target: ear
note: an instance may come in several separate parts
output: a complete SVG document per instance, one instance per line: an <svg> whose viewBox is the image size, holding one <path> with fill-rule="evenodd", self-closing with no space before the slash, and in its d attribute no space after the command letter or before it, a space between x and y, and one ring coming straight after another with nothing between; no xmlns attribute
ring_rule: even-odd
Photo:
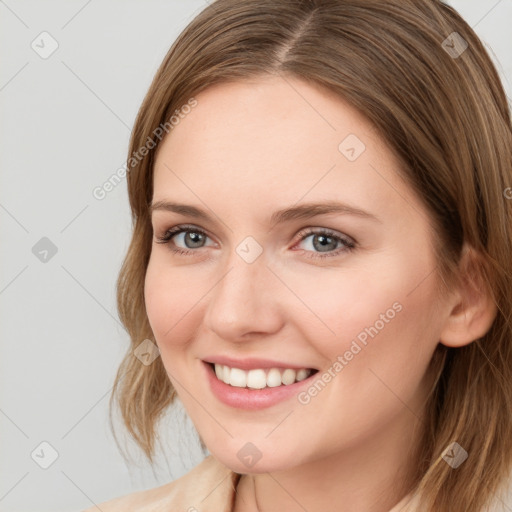
<svg viewBox="0 0 512 512"><path fill-rule="evenodd" d="M489 331L496 316L497 310L489 285L485 281L481 256L474 250L465 244L463 250L459 265L460 283L455 291L449 304L451 311L443 327L440 337L440 342L449 347L460 347L468 344L482 337Z"/></svg>

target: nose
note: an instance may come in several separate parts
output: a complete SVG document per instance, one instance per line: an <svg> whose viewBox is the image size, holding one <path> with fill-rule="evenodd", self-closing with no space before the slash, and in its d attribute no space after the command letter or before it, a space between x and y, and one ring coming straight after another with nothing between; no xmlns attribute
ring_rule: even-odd
<svg viewBox="0 0 512 512"><path fill-rule="evenodd" d="M209 299L203 320L206 327L217 335L221 339L233 341L240 341L245 340L252 335L261 335L275 333L281 329L283 320L282 307L282 284L268 268L262 254L256 261L249 263L244 261L234 250L219 280L208 295Z"/></svg>

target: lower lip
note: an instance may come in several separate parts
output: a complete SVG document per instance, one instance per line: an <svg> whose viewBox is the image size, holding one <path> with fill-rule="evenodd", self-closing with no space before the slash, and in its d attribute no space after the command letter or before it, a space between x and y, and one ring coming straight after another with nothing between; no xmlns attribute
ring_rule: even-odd
<svg viewBox="0 0 512 512"><path fill-rule="evenodd" d="M304 380L288 385L283 385L275 387L268 387L261 389L254 389L234 387L227 384L217 378L214 370L210 364L203 361L209 383L213 394L222 402L227 405L240 409L253 410L257 410L266 408L297 395L301 387L309 385L316 372Z"/></svg>

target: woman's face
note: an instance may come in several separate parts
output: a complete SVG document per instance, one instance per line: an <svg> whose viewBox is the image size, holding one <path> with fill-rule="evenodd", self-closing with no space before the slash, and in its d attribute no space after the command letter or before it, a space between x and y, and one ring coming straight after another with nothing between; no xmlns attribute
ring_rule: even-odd
<svg viewBox="0 0 512 512"><path fill-rule="evenodd" d="M398 161L364 117L333 94L295 79L266 78L257 81L215 85L197 95L197 105L172 131L159 147L155 164L152 218L154 238L145 284L147 314L168 376L211 454L239 473L256 473L289 468L337 454L371 453L374 446L398 445L420 414L428 385L426 370L449 312L436 293L437 277L432 234L426 209L398 176ZM187 231L172 235L167 243L156 243L170 230L180 226ZM216 368L229 385L216 378L211 362L227 365L228 369Z"/></svg>

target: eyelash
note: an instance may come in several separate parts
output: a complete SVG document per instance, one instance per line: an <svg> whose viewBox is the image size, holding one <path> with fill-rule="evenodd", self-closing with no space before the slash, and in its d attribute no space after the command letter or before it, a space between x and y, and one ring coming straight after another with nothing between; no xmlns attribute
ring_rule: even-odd
<svg viewBox="0 0 512 512"><path fill-rule="evenodd" d="M313 259L338 256L342 253L353 251L356 247L356 243L350 238L337 235L336 233L326 228L313 229L307 228L298 233L301 242L309 236L314 235L323 235L332 238L344 244L344 248L339 249L324 254L311 251L304 250L306 257ZM202 230L193 226L183 225L178 225L166 231L162 237L156 237L156 243L165 244L169 245L169 249L174 253L182 255L191 255L197 250L189 249L175 248L171 247L170 243L172 239L179 234L185 232L193 232L209 238L207 234Z"/></svg>

